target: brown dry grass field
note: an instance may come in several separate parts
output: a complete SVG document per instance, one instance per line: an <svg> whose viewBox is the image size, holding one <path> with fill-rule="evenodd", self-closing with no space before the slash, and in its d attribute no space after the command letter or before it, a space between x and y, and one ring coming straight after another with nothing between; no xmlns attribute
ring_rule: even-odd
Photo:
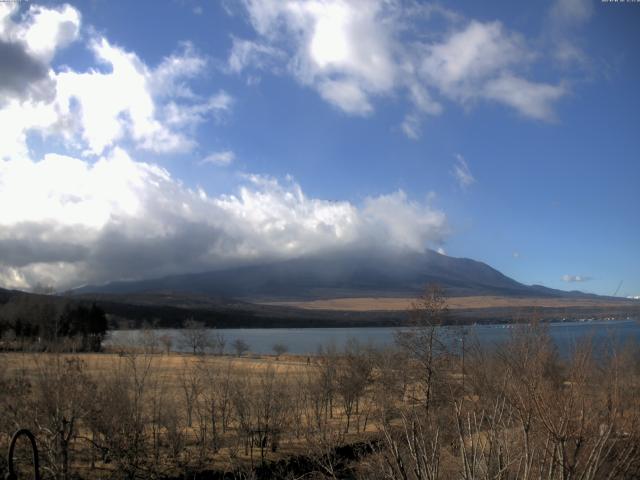
<svg viewBox="0 0 640 480"><path fill-rule="evenodd" d="M208 367L214 369L226 368L230 363L234 371L246 374L256 374L271 367L278 373L282 373L287 375L311 371L314 367L306 364L306 357L290 355L283 355L278 359L271 355L245 357L198 355L172 353L168 354L144 354L144 358L151 358L154 372L160 374L172 383L177 384L185 367L203 363ZM0 363L7 374L20 370L30 372L35 372L39 366L45 364L54 357L71 358L80 358L85 364L87 374L97 376L112 372L125 362L126 357L118 353L77 353L73 354L14 352L0 354ZM141 354L139 360L143 358Z"/></svg>
<svg viewBox="0 0 640 480"><path fill-rule="evenodd" d="M192 426L187 427L183 418L186 407L185 400L185 387L188 387L189 377L201 375L205 372L231 372L230 382L241 381L258 387L272 371L276 374L275 386L284 394L296 396L304 382L318 373L318 366L310 357L291 355L255 355L240 357L228 355L221 356L172 353L151 353L133 350L129 352L80 353L0 352L0 368L5 378L26 378L37 384L37 377L57 365L78 359L82 362L84 373L96 384L117 376L145 375L145 370L149 367L144 396L145 410L150 409L154 400L151 396L161 394L163 402L175 408L182 424L185 452L190 452L187 457L195 455L198 438L199 421L194 410ZM259 461L259 449L255 446L247 453L238 447L237 434L238 425L232 421L230 430L219 439L224 446L213 455L207 455L206 462L207 468L228 471L240 467L245 469ZM72 448L76 451L74 468L84 478L101 478L114 472L115 465L96 461L95 468L88 468L89 458L85 452L86 446L77 440ZM293 455L309 455L309 444L304 435L296 436L289 433L286 441L282 442L277 452L268 452L268 459L273 460L287 458ZM345 443L359 441L375 429L373 423L368 423L363 428L340 434L340 442ZM344 413L337 400L329 424L332 431L341 432L344 427ZM165 470L164 474L178 474L180 470L176 467L175 471ZM85 428L81 428L82 435L89 436ZM204 387L199 379L199 390ZM367 402L369 408L373 407Z"/></svg>
<svg viewBox="0 0 640 480"><path fill-rule="evenodd" d="M90 354L0 353L0 403L5 414L0 419L0 449L4 449L14 429L26 426L35 432L42 447L42 456L55 478L75 478L61 473L62 458L70 458L69 472L82 478L187 478L186 473L213 469L219 472L243 471L250 479L263 459L271 462L302 455L316 476L285 471L279 478L320 478L397 479L407 464L418 473L403 478L439 478L496 479L496 475L461 475L470 464L474 471L487 472L503 458L511 458L508 478L532 478L521 473L524 460L530 454L529 465L540 465L552 474L539 477L549 480L572 478L567 472L586 472L582 480L640 478L640 375L637 344L605 357L590 344L578 349L567 362L559 357L542 326L522 327L500 351L470 349L465 357L432 354L428 336L405 337L405 350L375 352L356 348L315 357L283 356L238 357L138 352ZM348 466L359 475L335 476L340 460L334 448L351 445L372 439L370 452ZM67 448L71 457L62 457L59 440L69 428L70 415L76 416L75 431ZM581 447L565 455L567 438ZM25 448L21 448L23 467L29 466ZM425 472L436 468L441 475L429 477ZM284 462L290 469L296 462Z"/></svg>
<svg viewBox="0 0 640 480"><path fill-rule="evenodd" d="M493 296L471 296L467 297L451 297L447 299L447 307L452 310L465 309L510 307L514 308L535 307L567 308L574 307L616 307L626 302L618 300L580 299L562 298L558 299L552 298L520 298ZM407 310L415 300L414 298L352 297L354 298L343 298L307 301L272 302L263 303L266 305L285 306L311 310L329 310L363 312L370 311L398 311Z"/></svg>

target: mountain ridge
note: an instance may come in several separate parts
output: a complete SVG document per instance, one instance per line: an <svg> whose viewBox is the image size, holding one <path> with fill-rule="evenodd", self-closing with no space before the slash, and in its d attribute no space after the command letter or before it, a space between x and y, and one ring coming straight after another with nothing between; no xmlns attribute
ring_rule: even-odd
<svg viewBox="0 0 640 480"><path fill-rule="evenodd" d="M581 292L557 290L539 285L525 285L507 276L485 263L467 258L450 257L428 249L422 254L401 252L390 255L376 255L354 252L320 256L310 256L196 273L188 273L141 280L112 282L102 285L88 285L67 292L72 295L85 294L136 294L154 292L193 294L257 301L272 300L305 300L369 296L396 297L418 295L428 283L436 283L442 286L448 296L494 295L509 296L575 297L591 298L600 296Z"/></svg>

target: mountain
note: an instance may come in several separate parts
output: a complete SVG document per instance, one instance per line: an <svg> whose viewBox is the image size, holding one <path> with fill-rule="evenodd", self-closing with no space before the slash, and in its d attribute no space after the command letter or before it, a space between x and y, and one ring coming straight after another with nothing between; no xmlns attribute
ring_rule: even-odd
<svg viewBox="0 0 640 480"><path fill-rule="evenodd" d="M144 325L153 325L159 328L173 328L183 326L186 319L193 319L215 328L270 328L396 326L407 322L407 308L428 282L436 282L445 288L450 311L446 321L452 323L497 323L534 319L640 318L640 303L632 300L556 290L537 285L527 286L508 277L484 263L464 258L455 258L428 251L422 254L408 253L391 255L356 252L317 256L214 271L127 282L115 282L99 286L86 286L72 291L63 296L46 296L13 290L0 290L0 320L4 304L19 296L28 301L94 302L108 314L112 328L139 328Z"/></svg>
<svg viewBox="0 0 640 480"><path fill-rule="evenodd" d="M592 296L578 292L567 292L539 286L527 286L508 277L486 264L472 259L450 257L428 249L425 253L369 254L351 252L301 258L222 270L169 276L161 278L136 281L116 282L98 286L87 286L74 290L71 294L85 294L90 293L123 295L156 292L168 292L255 300L301 300L373 296L384 297L416 296L429 283L437 283L444 287L448 296L474 296L478 295L556 297L587 297Z"/></svg>

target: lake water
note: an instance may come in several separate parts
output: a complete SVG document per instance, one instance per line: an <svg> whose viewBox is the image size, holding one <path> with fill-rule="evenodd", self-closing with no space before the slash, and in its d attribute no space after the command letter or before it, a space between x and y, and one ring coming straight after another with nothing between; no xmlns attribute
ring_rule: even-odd
<svg viewBox="0 0 640 480"><path fill-rule="evenodd" d="M231 342L240 338L249 344L251 353L260 354L271 354L273 345L278 343L286 345L290 353L303 355L316 353L321 345L334 344L338 349L342 348L349 339L357 339L360 343L378 346L393 345L396 328L369 327L365 328L284 328L262 329L226 329L212 330L213 333L221 333L226 340L227 352L231 353ZM622 320L571 322L552 323L548 324L550 336L557 345L561 353L569 352L582 339L590 338L596 345L605 343L620 344L629 341L640 342L640 320ZM466 327L466 337L469 342L475 340L484 345L497 345L509 339L513 331L514 326L498 325L475 325ZM115 330L110 333L105 345L136 345L142 342L142 332L138 330ZM155 336L170 335L173 339L172 351L189 351L188 346L184 344L181 330L177 329L154 330ZM460 338L462 331L455 327L446 327L451 338Z"/></svg>

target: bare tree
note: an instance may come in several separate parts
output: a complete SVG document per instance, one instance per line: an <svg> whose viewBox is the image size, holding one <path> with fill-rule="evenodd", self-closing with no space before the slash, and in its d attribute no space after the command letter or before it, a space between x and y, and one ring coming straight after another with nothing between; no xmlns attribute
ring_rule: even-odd
<svg viewBox="0 0 640 480"><path fill-rule="evenodd" d="M285 378L277 375L274 369L269 366L260 372L254 382L244 376L235 378L232 391L232 399L241 437L244 444L246 454L250 455L253 462L253 448L257 445L259 449L261 462L265 462L268 446L274 453L279 446L280 439L289 423L289 397Z"/></svg>
<svg viewBox="0 0 640 480"><path fill-rule="evenodd" d="M34 386L35 390L33 410L41 444L49 462L45 466L53 475L64 480L70 478L72 443L78 435L81 421L88 414L91 400L90 395L91 383L85 372L85 364L78 358L63 358L59 353L51 357L45 357L43 362L38 361L38 368Z"/></svg>
<svg viewBox="0 0 640 480"><path fill-rule="evenodd" d="M182 343L185 347L190 349L194 355L205 353L206 349L210 347L212 343L209 332L202 322L197 322L192 319L186 320L181 331Z"/></svg>
<svg viewBox="0 0 640 480"><path fill-rule="evenodd" d="M207 432L210 432L212 451L217 452L221 444L221 437L226 433L229 426L231 377L233 367L230 360L223 368L217 368L211 365L207 362L202 361L198 363L198 374L200 379L201 391L201 400L198 411L201 433L201 442L206 442L205 432L201 429L208 424Z"/></svg>
<svg viewBox="0 0 640 480"><path fill-rule="evenodd" d="M287 352L288 352L288 346L282 343L275 343L272 347L272 349L276 356L278 358Z"/></svg>
<svg viewBox="0 0 640 480"><path fill-rule="evenodd" d="M186 422L188 427L191 428L193 423L193 412L201 387L200 381L201 377L198 373L196 366L186 358L183 360L183 367L180 376L180 386L184 395L186 414Z"/></svg>
<svg viewBox="0 0 640 480"><path fill-rule="evenodd" d="M240 357L246 353L250 350L250 347L248 343L244 340L240 338L238 338L232 343L232 347L236 353L236 355Z"/></svg>
<svg viewBox="0 0 640 480"><path fill-rule="evenodd" d="M380 428L382 439L380 450L380 461L376 465L376 469L382 473L382 478L393 480L399 479L406 480L420 479L429 480L436 480L440 478L454 478L442 475L441 464L442 442L439 428L431 422L426 421L423 411L412 407L401 412L398 426L393 426L388 422L381 423Z"/></svg>
<svg viewBox="0 0 640 480"><path fill-rule="evenodd" d="M182 466L181 455L186 448L187 436L187 431L180 414L180 409L178 404L174 398L170 398L161 413L159 422L165 433L165 437L169 455L172 463L178 467Z"/></svg>
<svg viewBox="0 0 640 480"><path fill-rule="evenodd" d="M150 474L154 464L149 460L148 436L144 429L149 420L147 404L149 391L148 387L153 377L153 356L147 355L140 356L133 354L128 354L121 357L108 374L101 379L92 395L92 411L87 417L87 426L95 434L93 445L101 452L103 459L114 461L117 469L126 478L133 479L138 477L143 473Z"/></svg>
<svg viewBox="0 0 640 480"><path fill-rule="evenodd" d="M173 405L174 396L170 390L170 385L166 376L162 375L152 375L147 388L148 394L147 399L149 424L148 429L151 439L152 460L155 465L159 465L161 458L161 450L164 442L162 441L166 433L165 427L166 420L166 412L171 410Z"/></svg>
<svg viewBox="0 0 640 480"><path fill-rule="evenodd" d="M164 350L167 355L171 354L171 350L173 345L173 337L169 334L162 334L158 339Z"/></svg>
<svg viewBox="0 0 640 480"><path fill-rule="evenodd" d="M323 423L326 424L329 419L333 418L333 406L336 389L336 376L338 368L338 354L336 346L333 343L326 346L322 346L318 349L317 362L318 370L319 374L317 378L318 383L317 388L324 404L324 419Z"/></svg>
<svg viewBox="0 0 640 480"><path fill-rule="evenodd" d="M444 290L436 284L430 284L425 288L425 292L412 303L409 313L410 328L401 330L396 333L396 340L399 346L408 353L417 366L417 382L421 389L420 393L428 415L433 398L435 387L440 371L438 367L445 346L439 328L442 324L447 313L447 304Z"/></svg>
<svg viewBox="0 0 640 480"><path fill-rule="evenodd" d="M142 329L139 333L137 341L138 344L141 345L146 353L155 353L157 350L160 343L160 340L155 330L149 324L145 324Z"/></svg>
<svg viewBox="0 0 640 480"><path fill-rule="evenodd" d="M375 374L375 380L372 391L374 402L378 410L378 422L386 422L390 421L404 402L409 382L408 365L407 356L403 350L392 348L378 350L372 357L373 366Z"/></svg>
<svg viewBox="0 0 640 480"><path fill-rule="evenodd" d="M372 367L371 359L368 354L354 339L350 339L345 347L345 351L338 369L336 373L336 390L342 401L343 410L346 417L345 433L349 432L352 417L354 413L359 415L360 409L360 402L365 390L371 381Z"/></svg>
<svg viewBox="0 0 640 480"><path fill-rule="evenodd" d="M211 341L212 347L214 354L219 356L224 355L225 351L226 343L226 339L222 333L216 330Z"/></svg>

